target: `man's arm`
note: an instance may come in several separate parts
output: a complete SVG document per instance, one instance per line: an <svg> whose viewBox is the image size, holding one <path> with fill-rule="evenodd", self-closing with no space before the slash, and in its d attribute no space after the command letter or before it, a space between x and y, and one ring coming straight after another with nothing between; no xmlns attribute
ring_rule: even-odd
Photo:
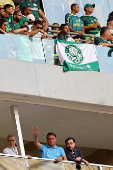
<svg viewBox="0 0 113 170"><path fill-rule="evenodd" d="M37 137L39 132L38 131L39 128L36 126L34 126L33 129L33 138L35 146L40 150L41 150L42 146L39 142Z"/></svg>
<svg viewBox="0 0 113 170"><path fill-rule="evenodd" d="M65 160L67 160L67 157L66 156L63 148L60 148L60 158L59 156L56 160L55 158L55 162L59 162Z"/></svg>
<svg viewBox="0 0 113 170"><path fill-rule="evenodd" d="M65 160L67 160L67 157L64 155L61 156L63 157L57 157L59 158L55 159L55 162L59 162Z"/></svg>
<svg viewBox="0 0 113 170"><path fill-rule="evenodd" d="M92 28L97 28L98 24L99 23L95 23L93 24L88 26L84 26L85 30L88 30Z"/></svg>
<svg viewBox="0 0 113 170"><path fill-rule="evenodd" d="M45 25L44 23L43 29L46 31L49 23L48 22L48 21L45 16L45 15L41 9L39 9L38 12L40 16L41 16L44 21Z"/></svg>
<svg viewBox="0 0 113 170"><path fill-rule="evenodd" d="M33 36L39 32L41 32L43 35L45 33L44 30L40 29L35 30L30 32L29 33L28 35L32 37Z"/></svg>
<svg viewBox="0 0 113 170"><path fill-rule="evenodd" d="M113 48L113 44L105 43L101 43L98 45L100 45Z"/></svg>
<svg viewBox="0 0 113 170"><path fill-rule="evenodd" d="M89 162L84 159L82 159L82 163L83 161L87 167L88 166L90 165Z"/></svg>

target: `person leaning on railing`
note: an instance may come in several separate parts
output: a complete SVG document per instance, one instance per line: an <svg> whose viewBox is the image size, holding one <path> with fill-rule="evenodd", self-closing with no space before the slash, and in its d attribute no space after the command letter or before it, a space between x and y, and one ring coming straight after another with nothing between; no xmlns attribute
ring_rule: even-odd
<svg viewBox="0 0 113 170"><path fill-rule="evenodd" d="M74 39L70 36L69 32L70 33L69 25L66 23L66 24L61 24L61 26L60 26L60 32L58 33L58 39L62 39L62 40L65 40L65 38L63 38L64 37L64 32L66 32L67 33L67 38L66 38L67 41L72 41L72 42L80 42L81 40L80 38L76 38L76 39ZM60 34L60 37L59 34ZM63 33L63 36L62 36ZM61 37L61 38L60 38Z"/></svg>
<svg viewBox="0 0 113 170"><path fill-rule="evenodd" d="M113 44L109 41L111 37L111 33L109 28L107 27L102 27L101 31L100 32L100 37L96 37L94 41L95 46L96 45L100 45L108 47L112 47L113 49Z"/></svg>
<svg viewBox="0 0 113 170"><path fill-rule="evenodd" d="M52 132L48 133L46 137L47 141L48 144L46 145L41 144L38 140L38 132L39 134L38 129L39 129L36 125L33 129L33 137L34 143L41 153L41 158L51 159L55 159L55 162L59 162L63 160L67 160L65 153L63 148L56 146L56 134L55 134Z"/></svg>
<svg viewBox="0 0 113 170"><path fill-rule="evenodd" d="M75 161L77 164L77 169L81 169L80 165L82 161L84 163L86 163L84 164L88 166L89 164L89 162L84 159L80 150L81 149L74 148L75 146L75 139L72 137L70 137L65 140L66 148L63 150L65 150L65 154L66 154L68 160L71 161Z"/></svg>

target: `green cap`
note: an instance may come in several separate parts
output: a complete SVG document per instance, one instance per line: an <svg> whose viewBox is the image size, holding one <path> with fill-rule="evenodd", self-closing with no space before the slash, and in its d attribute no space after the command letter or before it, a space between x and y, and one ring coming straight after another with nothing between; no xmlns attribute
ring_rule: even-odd
<svg viewBox="0 0 113 170"><path fill-rule="evenodd" d="M95 5L96 4L88 4L90 3L86 4L84 7L84 11L87 7L92 6L93 6L94 9Z"/></svg>

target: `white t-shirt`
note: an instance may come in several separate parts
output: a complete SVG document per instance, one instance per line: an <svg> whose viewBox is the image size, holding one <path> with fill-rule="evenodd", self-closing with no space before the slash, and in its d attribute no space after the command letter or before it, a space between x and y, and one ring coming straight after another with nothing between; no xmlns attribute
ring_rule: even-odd
<svg viewBox="0 0 113 170"><path fill-rule="evenodd" d="M10 147L8 147L4 149L3 152L4 154L17 155L18 155L18 150L16 146L15 149Z"/></svg>

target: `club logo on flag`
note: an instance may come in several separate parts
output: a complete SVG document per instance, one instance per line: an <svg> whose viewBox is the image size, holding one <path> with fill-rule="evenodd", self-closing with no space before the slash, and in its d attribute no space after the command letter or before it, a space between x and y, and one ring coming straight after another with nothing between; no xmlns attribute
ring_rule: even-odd
<svg viewBox="0 0 113 170"><path fill-rule="evenodd" d="M78 47L74 45L69 45L65 47L65 53L66 53L68 58L74 63L76 64L80 64L83 60L83 56L80 48L76 48Z"/></svg>

